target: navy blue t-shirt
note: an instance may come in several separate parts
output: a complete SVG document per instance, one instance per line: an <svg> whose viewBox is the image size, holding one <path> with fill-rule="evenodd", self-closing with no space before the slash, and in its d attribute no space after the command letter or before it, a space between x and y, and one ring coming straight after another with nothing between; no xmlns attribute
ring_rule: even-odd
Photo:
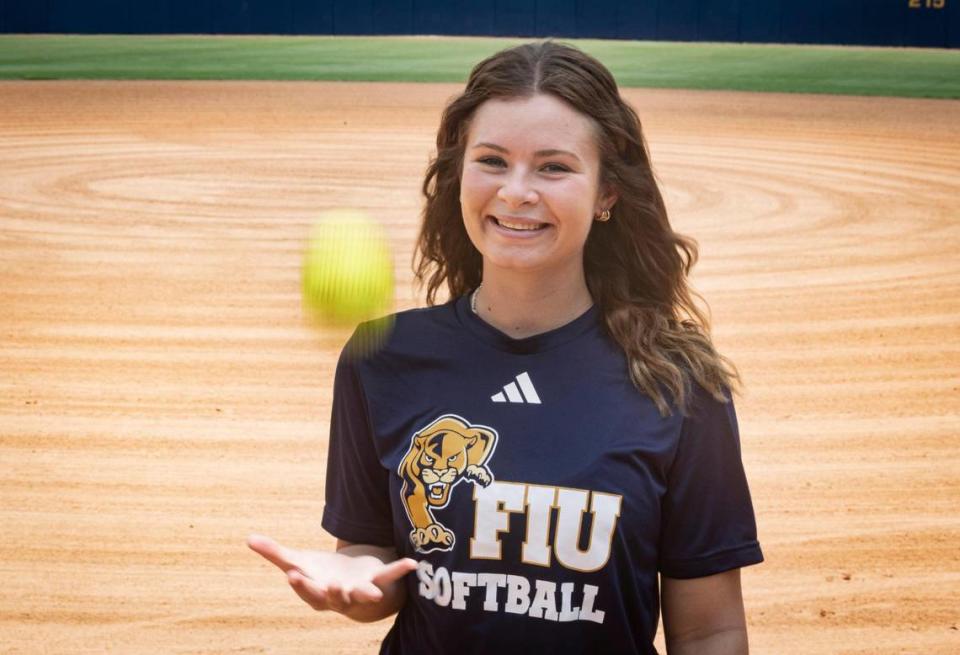
<svg viewBox="0 0 960 655"><path fill-rule="evenodd" d="M395 547L400 555L419 560L419 569L404 578L408 599L381 647L381 654L528 653L533 649L564 653L652 653L659 613L658 572L673 579L706 576L763 561L742 461L733 402L719 402L694 382L688 415L661 416L652 400L631 384L623 350L605 333L597 305L558 329L521 339L510 338L471 312L467 295L443 305L399 313L385 346L364 358L341 354L335 378L323 527L334 536L352 542Z"/></svg>

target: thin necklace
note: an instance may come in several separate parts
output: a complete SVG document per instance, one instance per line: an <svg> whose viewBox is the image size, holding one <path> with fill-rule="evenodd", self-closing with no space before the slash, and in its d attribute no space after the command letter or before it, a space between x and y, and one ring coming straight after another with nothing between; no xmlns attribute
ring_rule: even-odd
<svg viewBox="0 0 960 655"><path fill-rule="evenodd" d="M473 313L478 315L477 304L477 295L479 291L482 286L482 282L475 290L472 294L471 299L471 309Z"/></svg>

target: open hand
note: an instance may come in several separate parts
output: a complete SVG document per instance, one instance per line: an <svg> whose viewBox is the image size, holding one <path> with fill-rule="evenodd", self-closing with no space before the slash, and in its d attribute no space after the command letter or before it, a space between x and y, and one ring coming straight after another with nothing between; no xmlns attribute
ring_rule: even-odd
<svg viewBox="0 0 960 655"><path fill-rule="evenodd" d="M337 552L298 550L286 547L263 535L251 534L247 539L248 546L286 573L288 582L301 599L317 611L332 610L361 621L374 620L385 617L399 609L397 598L403 597L398 591L396 581L417 568L416 560L405 558L384 562L397 556L391 549L357 545L344 548Z"/></svg>

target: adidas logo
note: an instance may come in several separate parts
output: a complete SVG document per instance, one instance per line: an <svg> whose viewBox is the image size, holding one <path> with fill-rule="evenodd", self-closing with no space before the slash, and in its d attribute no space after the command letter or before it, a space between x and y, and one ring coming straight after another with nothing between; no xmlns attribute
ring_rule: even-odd
<svg viewBox="0 0 960 655"><path fill-rule="evenodd" d="M515 377L515 381L504 386L502 391L491 396L492 401L498 403L508 402L513 403L520 403L541 404L541 401L537 393L527 372L523 372Z"/></svg>

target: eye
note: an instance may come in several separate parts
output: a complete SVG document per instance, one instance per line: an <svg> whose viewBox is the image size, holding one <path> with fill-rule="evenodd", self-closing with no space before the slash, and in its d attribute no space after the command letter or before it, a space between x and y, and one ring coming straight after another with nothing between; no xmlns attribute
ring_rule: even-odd
<svg viewBox="0 0 960 655"><path fill-rule="evenodd" d="M458 456L456 455L455 455L448 458L448 463L452 463L456 460Z"/></svg>
<svg viewBox="0 0 960 655"><path fill-rule="evenodd" d="M499 157L493 156L488 156L478 159L477 161L482 164L495 167L502 167L506 165L503 159Z"/></svg>
<svg viewBox="0 0 960 655"><path fill-rule="evenodd" d="M425 464L431 465L435 462L434 458L433 458L428 455L424 455L423 460Z"/></svg>
<svg viewBox="0 0 960 655"><path fill-rule="evenodd" d="M549 163L542 168L547 172L552 173L565 172L569 172L570 170L567 166L557 163Z"/></svg>

